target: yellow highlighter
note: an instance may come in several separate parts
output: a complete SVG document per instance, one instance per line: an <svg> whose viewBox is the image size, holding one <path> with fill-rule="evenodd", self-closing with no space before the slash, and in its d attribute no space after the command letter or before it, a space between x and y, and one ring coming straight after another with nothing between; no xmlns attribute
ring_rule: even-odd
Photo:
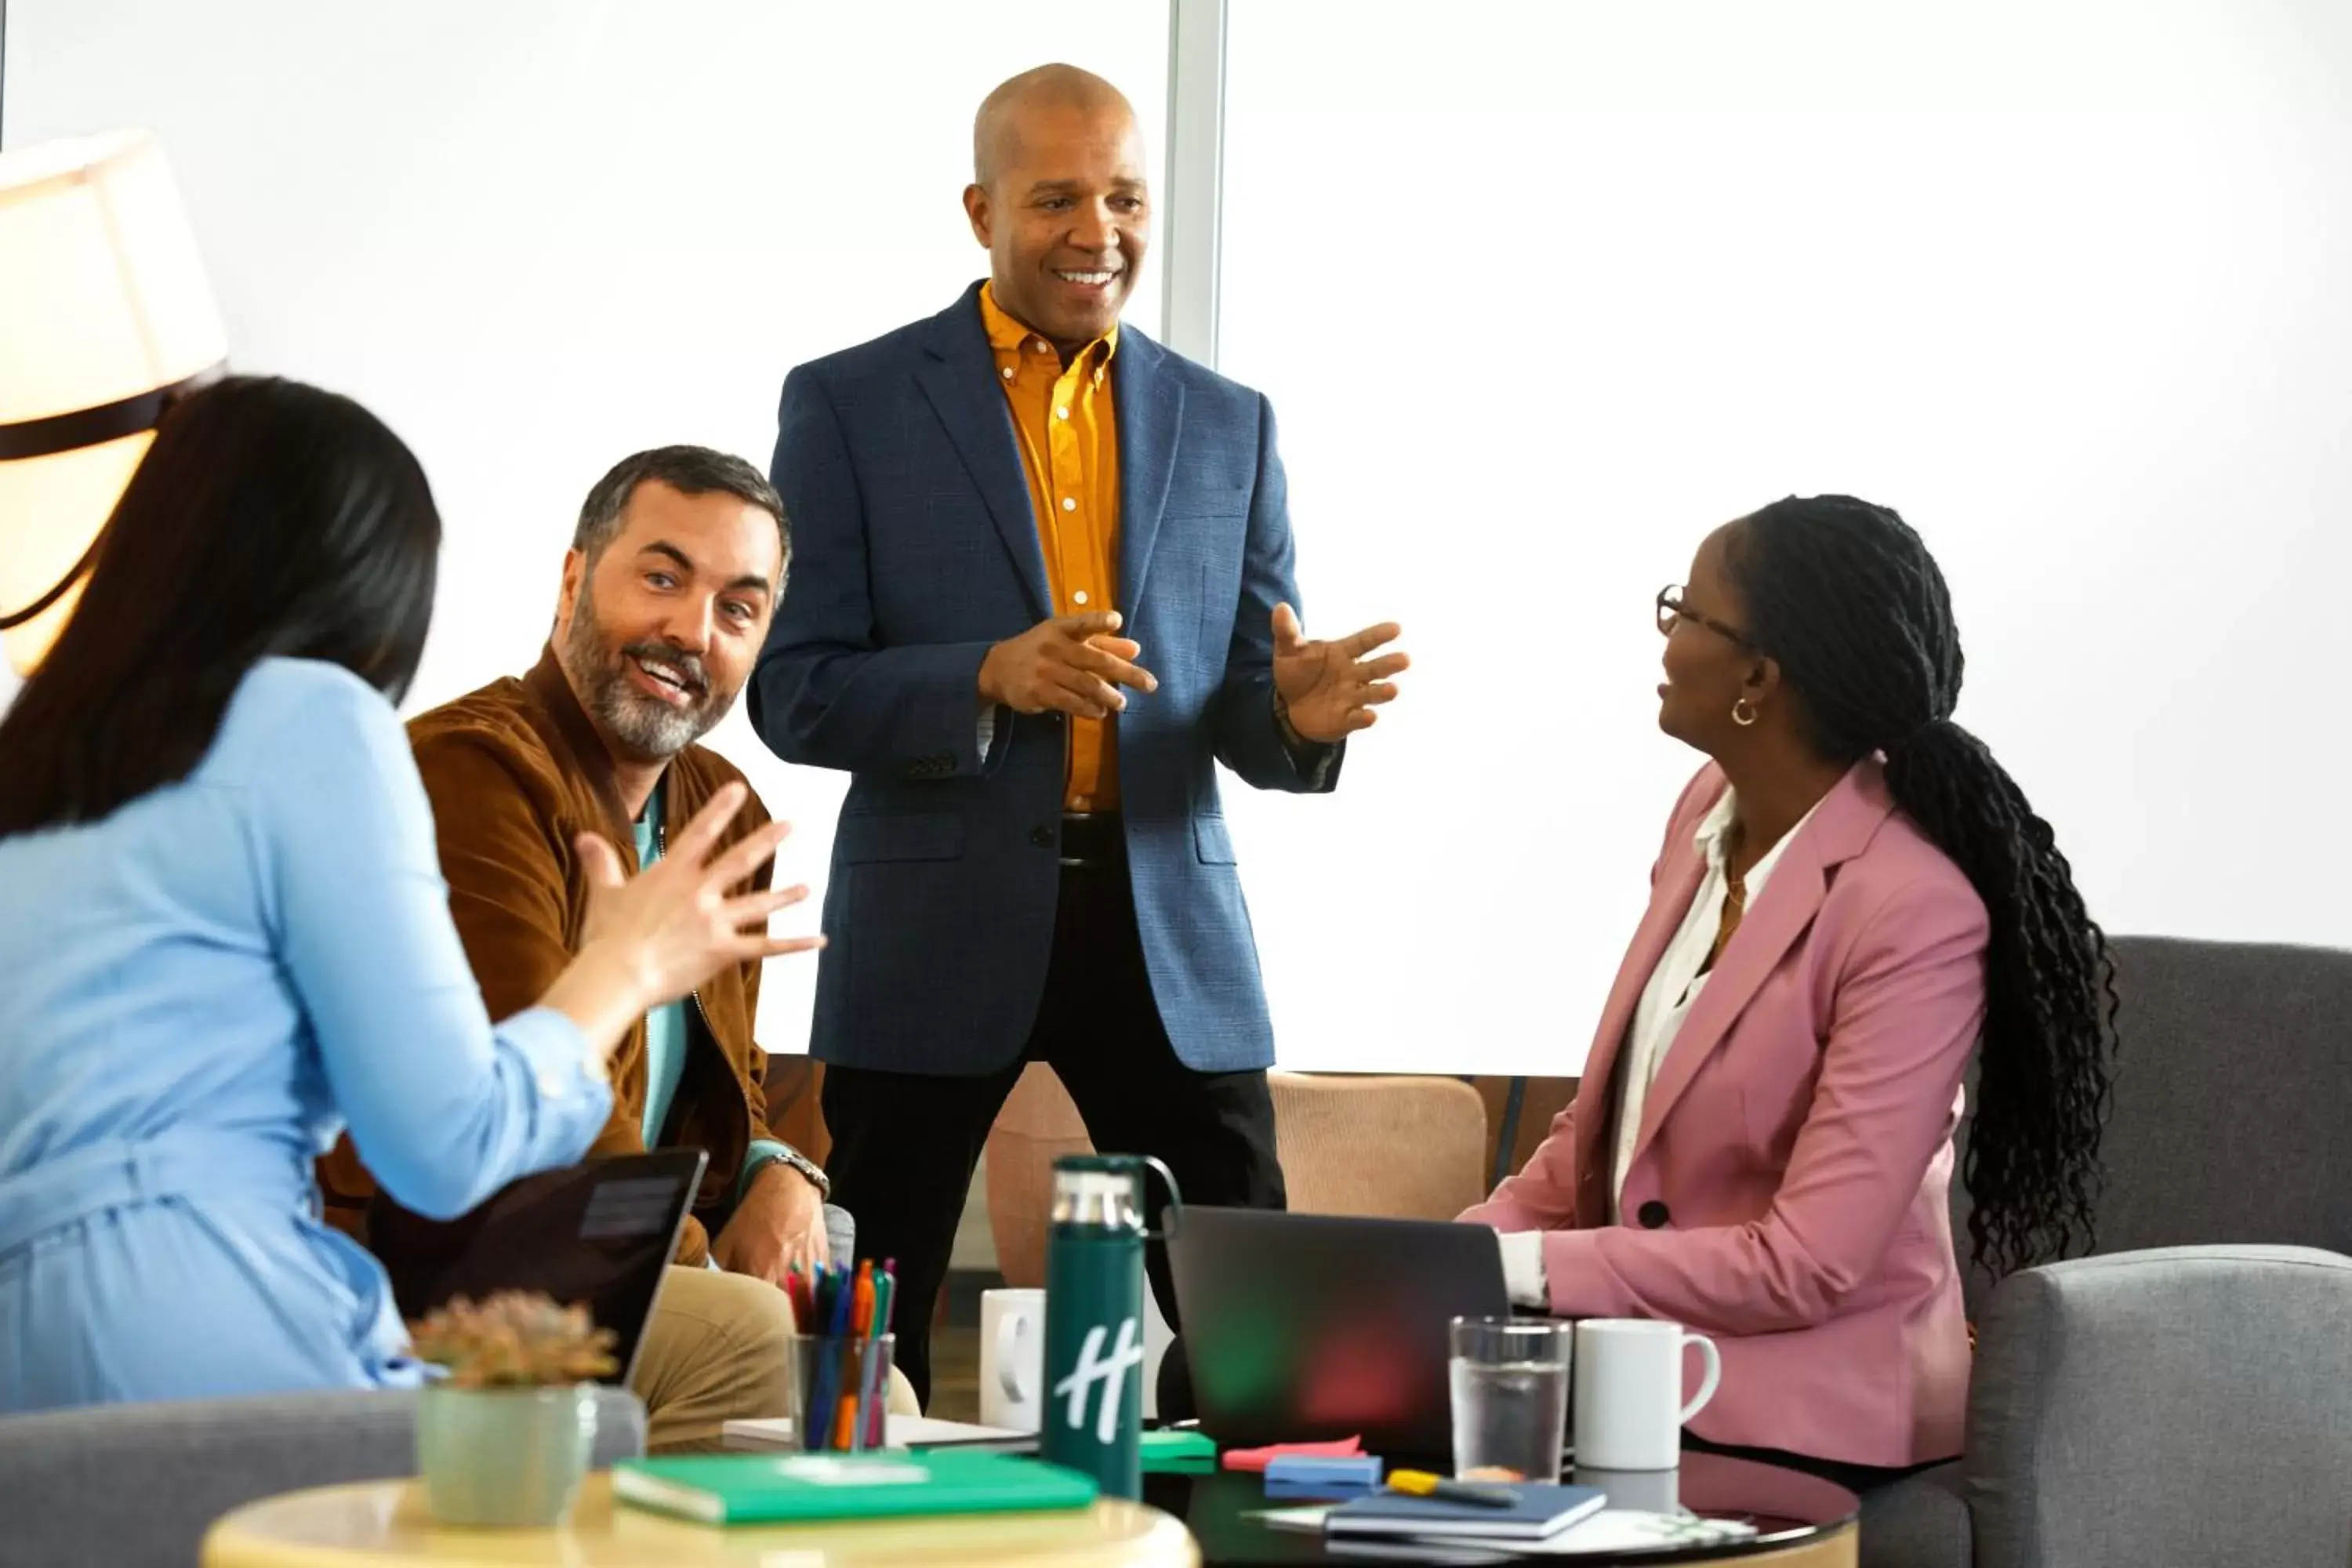
<svg viewBox="0 0 2352 1568"><path fill-rule="evenodd" d="M1518 1492L1507 1487L1470 1482L1449 1479L1433 1473L1410 1470L1391 1471L1386 1483L1389 1489L1404 1494L1446 1501L1496 1508L1515 1508L1522 1500Z"/></svg>

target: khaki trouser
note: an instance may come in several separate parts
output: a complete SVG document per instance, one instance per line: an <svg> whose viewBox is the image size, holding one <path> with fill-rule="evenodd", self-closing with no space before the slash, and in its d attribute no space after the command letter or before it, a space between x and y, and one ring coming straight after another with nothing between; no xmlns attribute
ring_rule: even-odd
<svg viewBox="0 0 2352 1568"><path fill-rule="evenodd" d="M763 1280L707 1268L669 1267L638 1351L630 1386L647 1408L649 1452L714 1451L722 1447L722 1426L730 1419L775 1417L790 1415L790 1343L795 1324L785 1292ZM911 1384L893 1367L887 1407L893 1414L917 1414Z"/></svg>

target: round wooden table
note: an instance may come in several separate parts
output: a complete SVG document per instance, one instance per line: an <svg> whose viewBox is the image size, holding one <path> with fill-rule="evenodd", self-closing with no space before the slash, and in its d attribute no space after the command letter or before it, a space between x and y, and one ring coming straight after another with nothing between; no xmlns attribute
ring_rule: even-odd
<svg viewBox="0 0 2352 1568"><path fill-rule="evenodd" d="M1679 1560L1680 1568L1692 1568L1697 1564L1719 1564L1726 1568L1857 1568L1859 1536L1855 1524L1851 1521L1827 1529L1807 1542L1780 1549L1734 1556L1685 1557Z"/></svg>
<svg viewBox="0 0 2352 1568"><path fill-rule="evenodd" d="M1080 1568L1195 1568L1201 1557L1186 1528L1168 1515L1139 1503L1105 1500L1086 1510L769 1527L709 1527L614 1504L605 1473L590 1476L569 1525L547 1530L477 1530L436 1526L425 1514L420 1486L412 1480L360 1483L289 1493L242 1507L216 1521L203 1543L203 1568L375 1568L408 1563L504 1568L530 1563L581 1568L837 1568L882 1563L1066 1564Z"/></svg>

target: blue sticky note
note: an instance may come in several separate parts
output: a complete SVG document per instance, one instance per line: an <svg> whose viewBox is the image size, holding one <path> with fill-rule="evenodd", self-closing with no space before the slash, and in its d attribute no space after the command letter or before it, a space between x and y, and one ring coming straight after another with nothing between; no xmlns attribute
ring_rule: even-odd
<svg viewBox="0 0 2352 1568"><path fill-rule="evenodd" d="M1336 1456L1277 1456L1268 1462L1265 1478L1268 1486L1378 1487L1382 1478L1382 1460L1372 1455Z"/></svg>

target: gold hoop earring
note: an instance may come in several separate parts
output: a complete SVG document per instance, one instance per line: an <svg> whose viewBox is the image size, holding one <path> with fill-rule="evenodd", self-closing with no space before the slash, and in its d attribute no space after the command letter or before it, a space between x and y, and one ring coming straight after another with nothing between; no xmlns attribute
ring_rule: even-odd
<svg viewBox="0 0 2352 1568"><path fill-rule="evenodd" d="M1751 700L1745 695L1734 703L1731 714L1734 722L1740 727L1749 727L1756 723L1759 717L1758 711Z"/></svg>

